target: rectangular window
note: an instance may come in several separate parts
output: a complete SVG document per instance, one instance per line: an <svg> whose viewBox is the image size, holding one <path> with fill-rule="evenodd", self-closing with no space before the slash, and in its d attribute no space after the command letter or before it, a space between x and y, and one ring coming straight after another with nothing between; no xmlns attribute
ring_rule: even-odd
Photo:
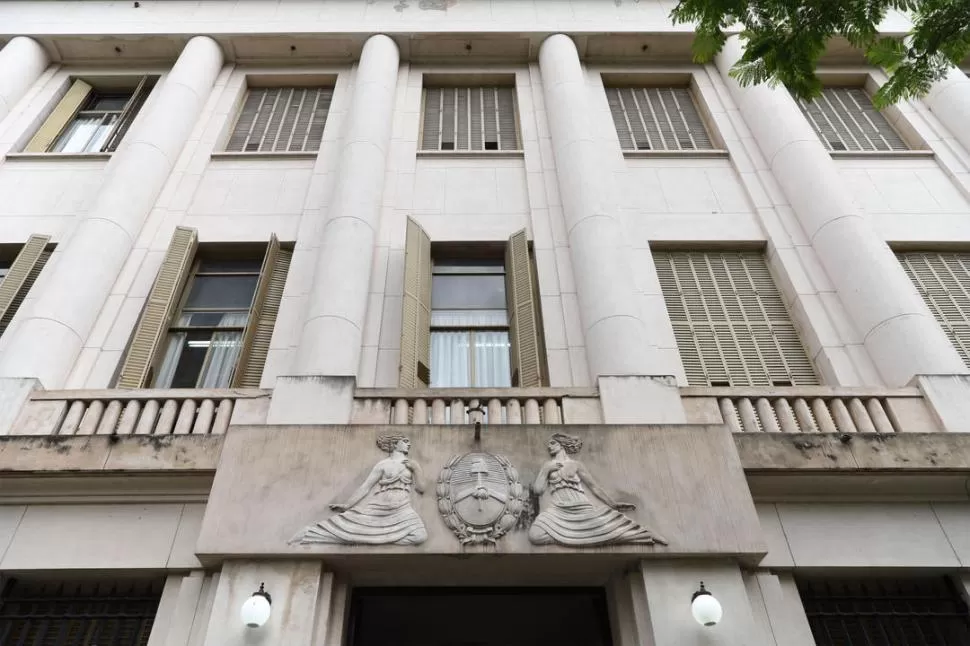
<svg viewBox="0 0 970 646"><path fill-rule="evenodd" d="M333 94L333 87L276 87L249 89L226 148L230 152L315 152L319 150Z"/></svg>
<svg viewBox="0 0 970 646"><path fill-rule="evenodd" d="M970 367L970 253L951 252L947 253L923 252L896 253L904 269L951 342L966 364Z"/></svg>
<svg viewBox="0 0 970 646"><path fill-rule="evenodd" d="M47 644L61 646L94 646L100 644L118 646L147 646L160 601L165 580L159 579L144 580L138 579L111 581L24 581L9 578L0 592L0 643L7 645L39 646Z"/></svg>
<svg viewBox="0 0 970 646"><path fill-rule="evenodd" d="M0 336L4 333L47 262L52 252L49 246L50 237L45 235L33 235L25 243L11 262L0 261Z"/></svg>
<svg viewBox="0 0 970 646"><path fill-rule="evenodd" d="M881 113L875 108L868 94L863 88L831 87L824 89L821 96L810 101L797 99L799 106L827 149L831 151L890 151L909 150L908 146Z"/></svg>
<svg viewBox="0 0 970 646"><path fill-rule="evenodd" d="M424 92L424 108L421 149L435 151L484 151L519 150L516 115L515 89L511 87L427 87Z"/></svg>
<svg viewBox="0 0 970 646"><path fill-rule="evenodd" d="M491 260L435 259L433 263L431 326L431 387L510 387L511 383L509 327L505 289L505 269L501 259Z"/></svg>
<svg viewBox="0 0 970 646"><path fill-rule="evenodd" d="M607 87L606 92L613 120L623 150L656 150L665 151L688 150L709 150L713 148L711 139L689 89L685 87Z"/></svg>
<svg viewBox="0 0 970 646"><path fill-rule="evenodd" d="M814 385L818 383L813 366L802 345L783 300L773 281L763 256L760 252L655 252L654 257L663 293L689 383L693 386L781 386Z"/></svg>
<svg viewBox="0 0 970 646"><path fill-rule="evenodd" d="M201 388L258 387L281 300L292 252L281 247L274 235L264 251L228 250L206 250L197 254L197 235L194 229L177 227L172 240L133 335L117 380L117 387Z"/></svg>
<svg viewBox="0 0 970 646"><path fill-rule="evenodd" d="M970 646L970 617L967 606L949 579L942 576L933 577L844 579L806 578L797 580L798 590L817 646Z"/></svg>
<svg viewBox="0 0 970 646"><path fill-rule="evenodd" d="M504 262L498 257L468 253L432 256L430 238L417 222L408 218L406 234L401 346L400 383L401 388L451 387L536 387L546 385L545 356L535 266L524 229L516 233L506 241Z"/></svg>
<svg viewBox="0 0 970 646"><path fill-rule="evenodd" d="M25 152L92 153L114 151L131 125L155 84L157 77L147 76L132 80L130 86L95 87L82 80L75 80L67 92L26 147Z"/></svg>

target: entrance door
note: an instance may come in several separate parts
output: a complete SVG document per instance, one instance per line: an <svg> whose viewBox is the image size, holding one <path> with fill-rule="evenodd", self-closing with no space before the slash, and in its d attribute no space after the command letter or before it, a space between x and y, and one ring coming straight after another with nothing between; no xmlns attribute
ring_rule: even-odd
<svg viewBox="0 0 970 646"><path fill-rule="evenodd" d="M581 588L363 588L354 592L348 645L353 646L530 646L543 645L568 646L609 646L611 642L605 598L602 590Z"/></svg>

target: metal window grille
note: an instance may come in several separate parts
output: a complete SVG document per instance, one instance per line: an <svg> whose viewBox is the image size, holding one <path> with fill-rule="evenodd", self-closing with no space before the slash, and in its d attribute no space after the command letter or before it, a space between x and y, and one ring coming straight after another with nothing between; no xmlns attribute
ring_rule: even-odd
<svg viewBox="0 0 970 646"><path fill-rule="evenodd" d="M621 146L625 150L708 150L713 148L710 137L689 89L685 87L654 87L650 88L606 88L609 105Z"/></svg>
<svg viewBox="0 0 970 646"><path fill-rule="evenodd" d="M689 384L698 386L813 385L818 383L813 366L804 349L781 296L774 283L762 254L758 252L654 252L654 258L661 286Z"/></svg>
<svg viewBox="0 0 970 646"><path fill-rule="evenodd" d="M826 579L798 580L798 588L817 646L970 646L970 616L960 596L946 576L902 579L880 578L852 580Z"/></svg>
<svg viewBox="0 0 970 646"><path fill-rule="evenodd" d="M862 88L825 88L819 97L810 101L799 99L798 104L824 145L831 151L897 151L910 149L884 116L874 106L868 94Z"/></svg>
<svg viewBox="0 0 970 646"><path fill-rule="evenodd" d="M14 579L7 582L0 596L0 644L6 646L146 646L158 607L164 582L160 580L45 582L18 581Z"/></svg>
<svg viewBox="0 0 970 646"><path fill-rule="evenodd" d="M333 87L293 87L289 88L249 88L242 110L225 149L230 152L314 152L319 150L327 117L333 94Z"/></svg>
<svg viewBox="0 0 970 646"><path fill-rule="evenodd" d="M515 89L510 87L441 87L425 89L425 100L422 135L422 150L458 151L519 150L516 120Z"/></svg>
<svg viewBox="0 0 970 646"><path fill-rule="evenodd" d="M912 252L896 254L898 259L909 277L950 340L967 365L970 366L970 253L935 253Z"/></svg>

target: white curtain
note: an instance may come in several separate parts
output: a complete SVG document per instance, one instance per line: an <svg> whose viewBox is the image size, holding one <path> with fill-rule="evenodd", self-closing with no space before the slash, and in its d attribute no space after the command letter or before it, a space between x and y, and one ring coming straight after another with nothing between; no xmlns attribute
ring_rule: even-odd
<svg viewBox="0 0 970 646"><path fill-rule="evenodd" d="M480 330L472 331L431 329L431 387L507 387L511 385L511 376L508 332L504 330ZM431 327L470 327L503 326L508 324L506 310L434 310L431 319ZM474 376L472 372L472 361L474 357Z"/></svg>
<svg viewBox="0 0 970 646"><path fill-rule="evenodd" d="M241 349L242 339L242 330L215 331L209 340L196 342L207 348L206 355L195 387L206 388L228 388ZM161 388L170 387L186 343L187 331L169 332L167 346L155 386ZM217 326L221 328L242 328L247 324L248 312L224 313ZM193 314L182 314L175 325L179 327L190 327Z"/></svg>

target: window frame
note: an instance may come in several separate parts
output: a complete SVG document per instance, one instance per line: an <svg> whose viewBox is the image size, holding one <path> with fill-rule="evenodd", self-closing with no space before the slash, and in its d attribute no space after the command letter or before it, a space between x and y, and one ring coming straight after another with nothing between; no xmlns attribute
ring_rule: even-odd
<svg viewBox="0 0 970 646"><path fill-rule="evenodd" d="M337 94L336 75L310 75L266 76L262 75L246 77L236 102L233 119L226 120L225 131L221 146L214 155L236 156L241 155L296 156L317 155L323 147L326 135L326 130ZM243 141L241 150L230 149L230 144L244 112L247 101L252 91L275 90L321 90L317 97L318 102L311 111L303 146L298 150L289 150L289 146L282 150L246 150L246 146L263 104L261 103L254 116L254 122ZM327 90L329 94L319 141L315 149L306 149L314 113L319 103L325 97ZM281 117L277 136L278 140L285 118L285 114ZM294 118L294 131L297 122ZM267 131L271 125L267 122Z"/></svg>
<svg viewBox="0 0 970 646"><path fill-rule="evenodd" d="M520 106L518 98L519 90L514 73L478 74L459 75L424 73L422 77L419 122L417 137L417 154L426 156L497 155L521 155L524 151L522 136ZM482 149L444 149L440 148L443 131L439 124L439 148L424 148L425 116L428 105L428 89L467 89L468 90L492 88L511 90L513 127L516 144L514 148L502 149L500 138L495 149L486 149L483 133ZM498 130L499 116L496 112L496 129ZM458 122L456 117L456 131Z"/></svg>

